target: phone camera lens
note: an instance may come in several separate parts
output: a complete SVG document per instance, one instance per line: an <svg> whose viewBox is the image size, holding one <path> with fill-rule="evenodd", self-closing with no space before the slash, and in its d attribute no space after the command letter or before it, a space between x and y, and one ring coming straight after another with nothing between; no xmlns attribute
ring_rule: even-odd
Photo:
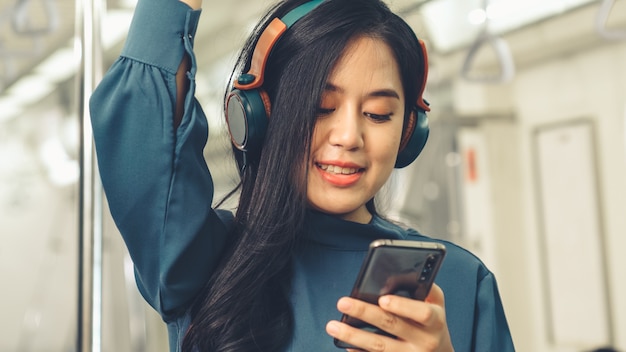
<svg viewBox="0 0 626 352"><path fill-rule="evenodd" d="M422 268L422 270L418 280L420 282L424 282L428 280L432 275L437 258L437 256L435 255L429 255L426 260Z"/></svg>

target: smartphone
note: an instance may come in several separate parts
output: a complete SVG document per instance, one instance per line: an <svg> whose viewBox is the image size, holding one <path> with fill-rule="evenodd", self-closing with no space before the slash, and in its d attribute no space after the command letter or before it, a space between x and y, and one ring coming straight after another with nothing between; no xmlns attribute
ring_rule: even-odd
<svg viewBox="0 0 626 352"><path fill-rule="evenodd" d="M368 253L361 267L350 296L376 305L380 296L390 294L402 296L418 300L424 300L428 294L446 253L446 248L442 243L401 240L382 239L373 241L370 245ZM394 338L394 336L360 320L356 319L344 314L341 321L355 327ZM335 345L340 348L357 348L335 338L334 341Z"/></svg>

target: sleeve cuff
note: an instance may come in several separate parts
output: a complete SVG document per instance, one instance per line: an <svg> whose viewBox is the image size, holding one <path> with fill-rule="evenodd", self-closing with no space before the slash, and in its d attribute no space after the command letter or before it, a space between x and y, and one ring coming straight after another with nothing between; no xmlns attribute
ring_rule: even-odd
<svg viewBox="0 0 626 352"><path fill-rule="evenodd" d="M179 66L185 51L184 37L194 38L196 32L201 10L193 10L186 4L178 0L140 0L137 5L124 48L121 55L125 57L164 69L175 74Z"/></svg>

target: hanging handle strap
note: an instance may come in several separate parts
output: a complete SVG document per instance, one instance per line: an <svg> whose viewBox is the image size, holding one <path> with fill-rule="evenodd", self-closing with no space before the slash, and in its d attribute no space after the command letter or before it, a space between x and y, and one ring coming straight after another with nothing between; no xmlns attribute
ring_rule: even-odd
<svg viewBox="0 0 626 352"><path fill-rule="evenodd" d="M616 6L616 0L603 0L598 11L595 22L595 27L596 31L599 35L605 39L612 40L621 40L626 39L626 28L620 29L608 29L607 24L608 20L614 6Z"/></svg>

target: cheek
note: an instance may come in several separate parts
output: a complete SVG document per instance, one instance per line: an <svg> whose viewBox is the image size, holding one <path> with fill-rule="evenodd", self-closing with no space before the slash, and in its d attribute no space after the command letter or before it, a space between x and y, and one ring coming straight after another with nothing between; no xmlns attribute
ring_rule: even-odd
<svg viewBox="0 0 626 352"><path fill-rule="evenodd" d="M381 159L384 158L384 160L391 164L395 164L395 160L399 151L402 135L402 125L397 124L391 128L383 134L379 134L378 136L374 138L374 147L378 150L377 154Z"/></svg>
<svg viewBox="0 0 626 352"><path fill-rule="evenodd" d="M311 152L317 148L319 144L320 134L321 134L320 129L320 125L319 121L316 121L313 130L310 143L311 143L310 148L310 152Z"/></svg>
<svg viewBox="0 0 626 352"><path fill-rule="evenodd" d="M315 154L321 150L325 146L327 141L327 137L325 128L324 124L318 121L315 125L313 132L311 136L309 152L308 157L308 163L310 164L312 159Z"/></svg>

